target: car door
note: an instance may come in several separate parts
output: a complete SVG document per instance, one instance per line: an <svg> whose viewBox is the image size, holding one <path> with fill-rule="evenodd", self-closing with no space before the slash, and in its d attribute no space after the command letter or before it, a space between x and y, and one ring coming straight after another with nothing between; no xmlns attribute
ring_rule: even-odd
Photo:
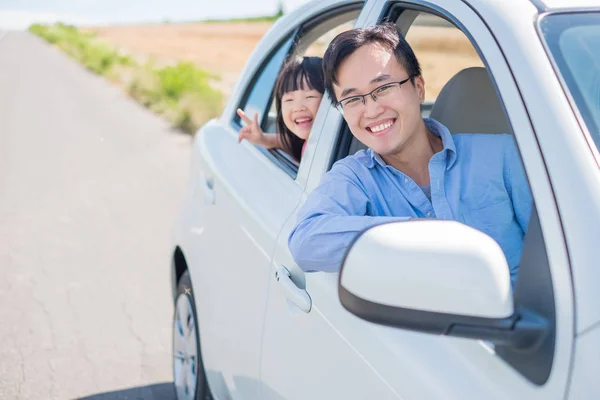
<svg viewBox="0 0 600 400"><path fill-rule="evenodd" d="M343 309L338 298L338 273L303 273L294 262L287 247L287 239L295 222L293 217L285 225L278 239L273 258L271 279L275 282L270 288L263 344L262 376L265 398L306 399L342 398L347 399L562 399L567 388L573 341L573 306L568 271L568 258L550 183L527 110L514 77L498 43L479 12L460 0L438 0L433 3L416 1L397 3L379 0L372 3L373 9L366 23L373 24L382 18L393 19L408 36L413 22L420 13L443 18L442 22L461 28L481 57L493 81L522 156L537 210L531 220L521 262L521 272L517 286L515 304L531 305L546 310L552 323L552 333L543 349L524 354L478 341L444 337L380 326L359 319ZM320 135L306 188L307 194L317 185L334 160L348 154L347 134L342 118L331 111ZM278 280L287 271L298 288L303 290L297 294L310 306L303 310L292 301ZM439 42L449 38L434 32L421 42L431 44L432 35ZM529 12L532 21L537 10L526 7L520 12ZM435 76L425 76L425 81L436 80ZM532 25L531 39L536 38ZM448 47L440 46L447 53Z"/></svg>
<svg viewBox="0 0 600 400"><path fill-rule="evenodd" d="M270 261L275 242L281 227L299 201L302 191L294 181L297 167L279 153L254 146L248 142L238 143L238 132L241 126L235 111L238 107L244 109L251 118L256 112L264 128L268 124L272 93L277 75L291 47L294 31L287 30L282 31L274 30L263 39L249 62L220 119L209 122L196 134L194 154L199 161L198 170L193 175L204 194L204 204L197 204L199 225L195 228L195 243L188 246L188 259L196 301L203 361L210 388L215 397L234 399L259 399L260 349L270 274Z"/></svg>

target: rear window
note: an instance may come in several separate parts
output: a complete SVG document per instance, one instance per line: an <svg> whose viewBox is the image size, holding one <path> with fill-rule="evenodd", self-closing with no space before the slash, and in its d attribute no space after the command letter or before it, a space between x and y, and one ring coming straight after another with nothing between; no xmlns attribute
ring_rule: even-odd
<svg viewBox="0 0 600 400"><path fill-rule="evenodd" d="M583 119L598 149L600 150L600 12L595 12L552 14L543 18L540 23L541 34L557 67L562 78L565 89L571 96L576 107Z"/></svg>

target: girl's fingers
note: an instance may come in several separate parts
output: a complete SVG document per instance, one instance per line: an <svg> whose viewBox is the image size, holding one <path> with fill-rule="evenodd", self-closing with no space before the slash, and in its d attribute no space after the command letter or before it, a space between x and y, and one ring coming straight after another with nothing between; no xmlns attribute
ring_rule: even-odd
<svg viewBox="0 0 600 400"><path fill-rule="evenodd" d="M241 109L238 108L237 111L238 116L247 124L251 124L252 122Z"/></svg>
<svg viewBox="0 0 600 400"><path fill-rule="evenodd" d="M242 140L247 137L247 131L246 127L242 127L244 128L240 129L238 137L238 143L241 143Z"/></svg>

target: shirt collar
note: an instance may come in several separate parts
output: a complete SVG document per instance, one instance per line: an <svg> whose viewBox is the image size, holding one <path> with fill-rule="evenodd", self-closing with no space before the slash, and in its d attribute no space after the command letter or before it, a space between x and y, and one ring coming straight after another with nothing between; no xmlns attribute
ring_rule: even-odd
<svg viewBox="0 0 600 400"><path fill-rule="evenodd" d="M450 169L456 161L457 156L456 153L456 148L452 136L447 127L436 120L432 118L424 118L424 121L428 129L435 135L442 139L443 147L443 152L446 152L447 156L446 161L446 169ZM367 164L367 168L372 168L376 163L383 167L387 165L380 155L374 152L373 150L369 148L368 153L370 157Z"/></svg>

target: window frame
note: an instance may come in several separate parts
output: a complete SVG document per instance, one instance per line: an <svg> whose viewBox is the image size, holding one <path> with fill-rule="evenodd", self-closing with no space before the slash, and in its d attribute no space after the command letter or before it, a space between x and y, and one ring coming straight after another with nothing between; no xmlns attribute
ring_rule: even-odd
<svg viewBox="0 0 600 400"><path fill-rule="evenodd" d="M364 8L366 2L362 1L349 4L338 5L323 11L318 15L302 22L272 48L263 59L258 68L252 74L251 78L246 85L236 108L244 109L247 105L257 82L262 78L265 69L269 67L273 57L281 50L285 50L285 56L278 63L277 75L281 69L286 58L293 54L297 54L298 44L304 38L309 35L313 35L317 32L316 37L303 46L305 50L325 32L346 22L357 20ZM255 146L261 153L293 179L297 179L300 164L293 161L290 156L286 154L280 149L266 149L260 146ZM261 110L260 127L264 131L274 99L275 84L277 76L276 74L266 106ZM235 113L231 121L231 127L238 133L243 125L240 117ZM325 93L320 103L329 102ZM344 21L338 22L337 19L344 20L345 17L350 17ZM333 25L328 25L333 21Z"/></svg>
<svg viewBox="0 0 600 400"><path fill-rule="evenodd" d="M523 248L520 270L519 276L514 293L515 312L526 310L532 310L547 318L549 322L549 334L541 350L535 353L521 354L505 346L496 346L495 353L526 379L537 386L542 386L549 380L554 363L554 357L556 350L556 306L547 246L544 237L534 197L531 217ZM515 139L520 158L524 160L514 132L514 126L489 64L473 34L456 18L445 10L432 4L424 5L399 1L389 1L377 19L377 23L386 22L396 22L403 11L417 11L435 15L447 21L465 34L480 58L494 87L510 129L510 133ZM352 140L356 140L351 134L343 117L339 115L341 122L327 168L327 172L334 163L348 155ZM406 33L414 21L413 18L402 33ZM530 177L524 162L528 183L531 189ZM537 283L531 278L537 275ZM532 248L532 242L538 245ZM543 246L539 247L540 238ZM488 27L490 35L494 35ZM535 288L535 296L531 294ZM527 107L523 104L526 113Z"/></svg>
<svg viewBox="0 0 600 400"><path fill-rule="evenodd" d="M272 87L268 99L264 108L258 111L260 114L259 126L264 130L266 121L268 120L268 113L272 100L277 75L281 69L285 60L289 55L298 32L298 27L277 42L267 54L253 73L251 78L246 84L242 95L235 108L244 109L248 104L248 102L258 81L262 78L263 74L273 61L273 57L280 51L284 51L284 55L281 59L277 60L277 73L274 78ZM286 174L295 179L296 173L294 163L277 149L266 149L260 146L254 146L272 162L283 170ZM231 121L231 126L237 133L243 127L240 116L235 113Z"/></svg>

